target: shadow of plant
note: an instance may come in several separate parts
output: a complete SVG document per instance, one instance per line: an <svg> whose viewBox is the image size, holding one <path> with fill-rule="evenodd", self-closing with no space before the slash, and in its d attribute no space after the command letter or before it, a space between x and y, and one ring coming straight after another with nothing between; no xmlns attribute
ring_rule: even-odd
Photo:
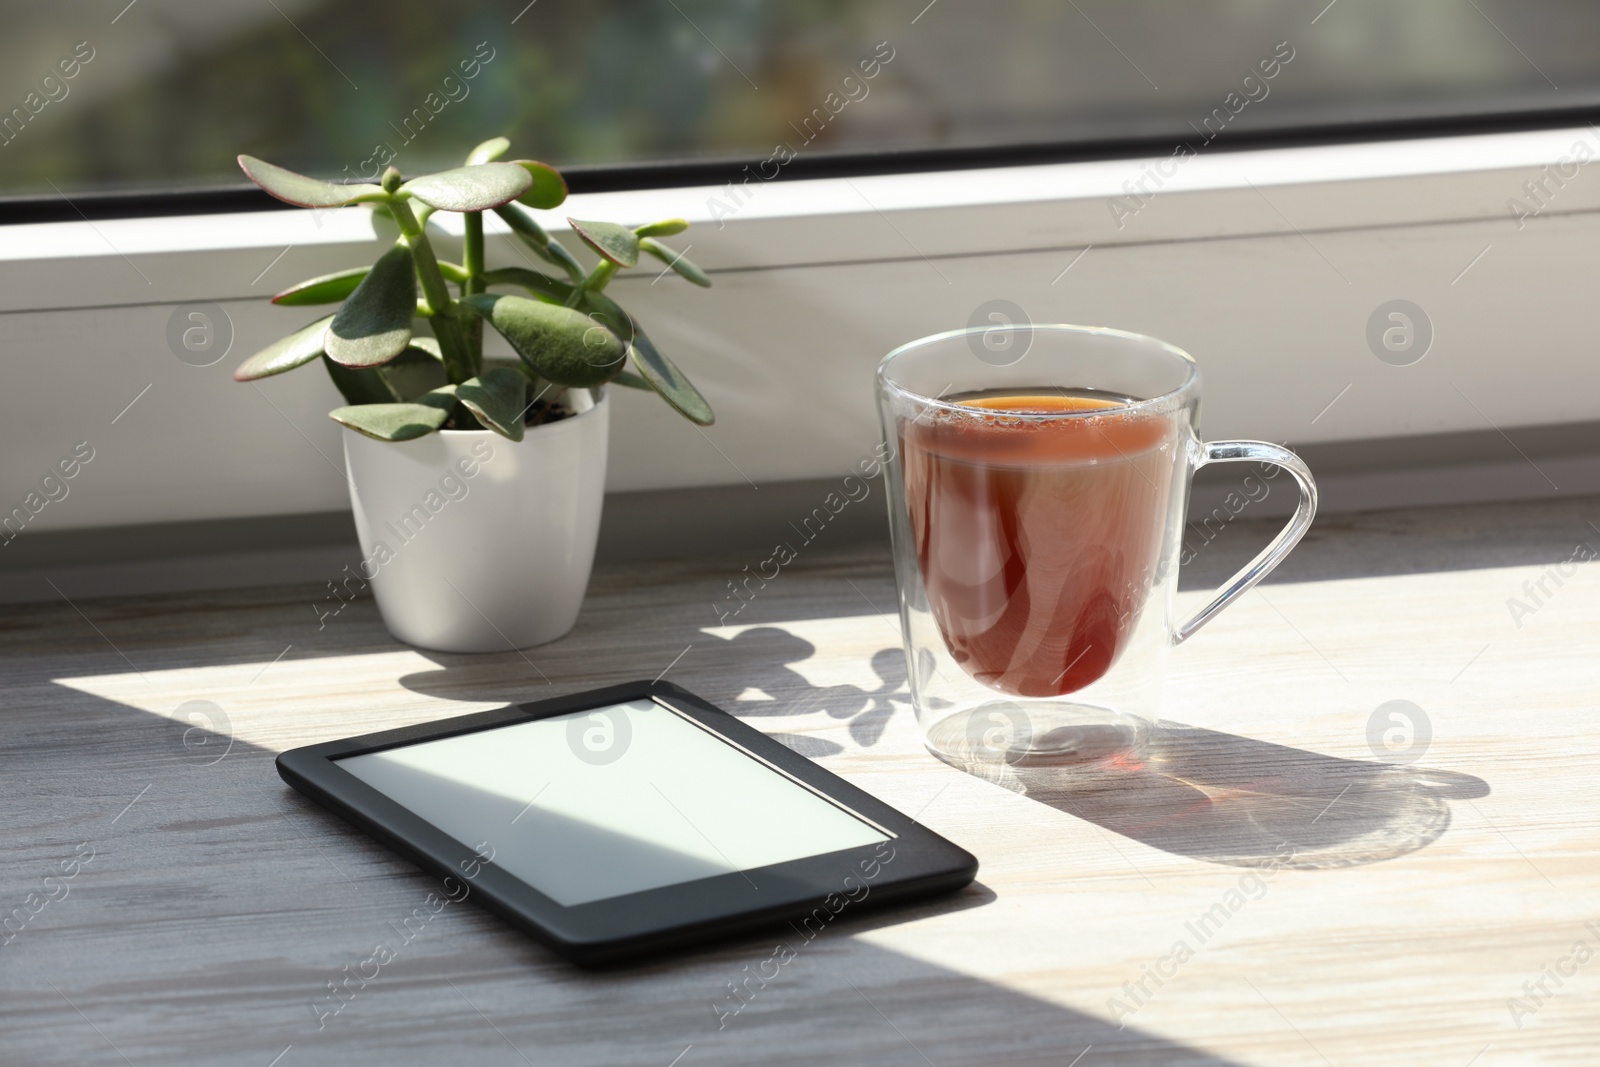
<svg viewBox="0 0 1600 1067"><path fill-rule="evenodd" d="M848 720L851 738L862 747L873 747L880 739L897 708L911 708L903 653L899 647L881 649L871 657L871 666L880 683L873 690L850 684L816 687L792 666L815 656L815 645L778 627L756 627L724 639L723 651L747 666L752 686L773 697L769 700L740 700L734 710L746 716L777 715L794 716L825 712L830 718ZM784 739L793 737L815 748L819 739L800 738L796 735L774 735ZM820 743L832 747L828 754L843 750L829 742ZM807 755L823 754L796 748ZM780 697L792 693L793 699Z"/></svg>

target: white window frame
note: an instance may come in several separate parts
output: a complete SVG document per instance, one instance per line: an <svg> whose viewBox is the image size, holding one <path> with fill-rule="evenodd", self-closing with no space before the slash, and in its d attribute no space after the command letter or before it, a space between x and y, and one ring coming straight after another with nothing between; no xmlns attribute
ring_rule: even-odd
<svg viewBox="0 0 1600 1067"><path fill-rule="evenodd" d="M644 269L612 289L709 396L720 421L702 434L652 398L617 389L609 486L613 491L764 483L822 477L851 468L876 438L871 368L892 345L965 323L983 301L1008 298L1036 321L1080 321L1150 332L1194 352L1207 378L1203 428L1209 437L1254 437L1319 448L1379 439L1474 433L1507 438L1504 457L1472 459L1493 474L1403 478L1405 443L1392 459L1337 473L1330 503L1349 506L1443 500L1600 491L1594 462L1517 454L1516 430L1600 420L1600 362L1591 353L1600 188L1576 154L1600 155L1600 130L1577 128L1087 162L576 195L546 220L561 235L565 216L637 222L682 215L695 226L676 240L716 281L708 294ZM338 510L345 506L338 429L324 417L338 397L315 367L251 386L231 383L227 372L252 350L316 316L268 307L267 294L301 278L370 261L380 247L364 208L11 225L0 230L0 341L6 354L8 414L0 423L0 466L8 493L18 498L80 440L97 448L76 493L39 514L37 530ZM1367 349L1367 318L1393 298L1421 305L1435 328L1431 351L1419 363L1394 367ZM187 366L170 352L165 328L177 304L218 304L232 322L234 349L214 367ZM522 262L497 220L489 219L491 261Z"/></svg>

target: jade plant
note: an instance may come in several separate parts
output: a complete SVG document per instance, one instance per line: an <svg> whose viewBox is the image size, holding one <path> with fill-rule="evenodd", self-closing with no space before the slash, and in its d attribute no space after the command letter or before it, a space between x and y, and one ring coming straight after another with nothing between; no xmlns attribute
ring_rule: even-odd
<svg viewBox="0 0 1600 1067"><path fill-rule="evenodd" d="M673 363L658 351L633 317L604 292L614 275L649 254L695 285L711 285L703 271L657 239L682 232L689 223L676 218L631 228L608 222L568 220L574 234L596 253L599 261L588 270L521 205L549 211L567 198L567 183L555 168L533 161L498 162L510 143L498 137L475 148L462 167L406 180L391 166L376 184L338 184L307 177L245 155L238 158L245 173L266 192L291 204L318 210L365 204L397 227L399 238L374 264L310 279L273 296L273 303L290 307L341 304L337 312L311 323L247 359L233 374L240 382L265 378L319 359L348 403L330 413L341 424L373 438L401 442L444 429L490 430L520 441L526 428L571 413L566 390L612 384L657 392L677 411L700 426L714 421L710 406ZM519 244L555 272L517 265L490 269L485 262L484 211L495 211ZM460 212L465 223L460 264L438 258L430 238L428 220L435 211ZM484 322L502 334L519 360L484 359Z"/></svg>

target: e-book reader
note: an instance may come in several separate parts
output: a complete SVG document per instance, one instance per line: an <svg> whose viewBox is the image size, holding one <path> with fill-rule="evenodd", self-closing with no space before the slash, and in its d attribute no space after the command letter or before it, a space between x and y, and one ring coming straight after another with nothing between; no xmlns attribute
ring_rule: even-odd
<svg viewBox="0 0 1600 1067"><path fill-rule="evenodd" d="M959 888L974 879L978 863L970 854L792 750L670 682L641 682L306 747L279 755L276 766L286 782L440 877L458 900L463 892L576 963L599 966L785 923L807 931L827 926L836 916Z"/></svg>

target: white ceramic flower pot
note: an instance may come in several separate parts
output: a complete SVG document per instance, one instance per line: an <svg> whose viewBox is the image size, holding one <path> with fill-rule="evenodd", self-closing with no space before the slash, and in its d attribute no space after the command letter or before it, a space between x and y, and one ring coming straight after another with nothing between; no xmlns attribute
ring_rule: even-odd
<svg viewBox="0 0 1600 1067"><path fill-rule="evenodd" d="M422 648L450 652L493 652L538 645L563 636L575 623L590 577L602 508L607 455L609 402L603 395L589 410L547 425L528 428L523 442L513 442L490 431L444 431L401 443L382 442L345 429L344 448L352 506L363 557L359 572L371 585L383 622L397 639Z"/></svg>

